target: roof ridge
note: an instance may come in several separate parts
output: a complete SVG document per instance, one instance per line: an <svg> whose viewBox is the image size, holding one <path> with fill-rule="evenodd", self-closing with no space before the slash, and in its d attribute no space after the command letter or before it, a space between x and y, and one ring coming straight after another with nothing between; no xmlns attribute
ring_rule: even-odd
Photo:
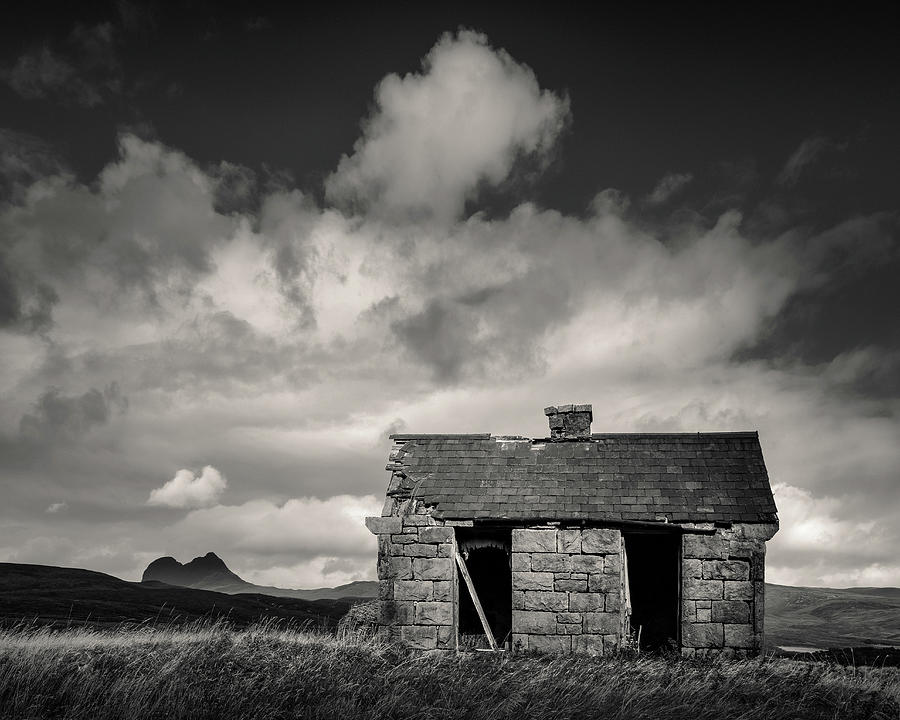
<svg viewBox="0 0 900 720"><path fill-rule="evenodd" d="M758 431L699 431L697 432L674 432L652 433L647 432L625 433L594 433L583 438L576 438L566 439L542 437L529 438L525 436L515 435L506 435L494 436L490 433L395 433L388 436L390 440L418 439L490 439L494 437L505 438L530 439L535 442L541 442L550 441L557 442L565 440L570 441L584 441L589 439L620 438L654 438L677 437L681 438L702 437L737 437L758 438Z"/></svg>

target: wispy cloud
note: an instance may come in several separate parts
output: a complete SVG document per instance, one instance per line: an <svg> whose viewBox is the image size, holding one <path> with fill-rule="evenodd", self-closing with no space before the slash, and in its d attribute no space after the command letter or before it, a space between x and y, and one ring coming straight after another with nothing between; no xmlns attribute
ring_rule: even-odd
<svg viewBox="0 0 900 720"><path fill-rule="evenodd" d="M825 136L817 135L803 140L797 148L786 161L776 180L781 185L790 187L798 182L802 174L815 164L827 151L840 151L845 149L847 145L837 143Z"/></svg>
<svg viewBox="0 0 900 720"><path fill-rule="evenodd" d="M661 205L665 203L685 188L693 179L692 173L671 173L661 178L650 194L646 197L646 202L651 205Z"/></svg>
<svg viewBox="0 0 900 720"><path fill-rule="evenodd" d="M65 50L54 49L48 44L33 48L19 56L13 65L0 71L0 77L17 93L25 99L47 99L66 104L74 104L89 108L98 106L122 92L122 70L115 50L116 30L111 23L105 22L92 26L76 25L68 37Z"/></svg>

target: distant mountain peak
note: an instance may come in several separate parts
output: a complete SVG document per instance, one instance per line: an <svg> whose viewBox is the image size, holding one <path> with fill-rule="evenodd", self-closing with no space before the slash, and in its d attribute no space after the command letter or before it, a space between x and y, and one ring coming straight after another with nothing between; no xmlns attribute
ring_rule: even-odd
<svg viewBox="0 0 900 720"><path fill-rule="evenodd" d="M222 559L213 552L209 552L205 555L196 557L189 562L184 564L169 556L159 558L150 563L143 573L142 581L157 581L180 586L210 588L221 585L250 585L230 570Z"/></svg>
<svg viewBox="0 0 900 720"><path fill-rule="evenodd" d="M203 556L195 558L185 565L184 567L195 567L209 569L218 569L231 572L223 560L213 552L208 552Z"/></svg>
<svg viewBox="0 0 900 720"><path fill-rule="evenodd" d="M160 557L149 564L143 573L142 582L159 582L171 585L235 594L253 593L272 596L305 599L364 598L377 597L378 583L373 581L355 581L335 588L289 589L257 585L247 582L231 571L219 556L210 551L183 564L171 556Z"/></svg>

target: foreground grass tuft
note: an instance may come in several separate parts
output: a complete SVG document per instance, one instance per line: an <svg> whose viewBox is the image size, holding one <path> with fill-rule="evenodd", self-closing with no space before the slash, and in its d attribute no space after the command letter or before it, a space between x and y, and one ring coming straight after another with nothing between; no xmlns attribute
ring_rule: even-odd
<svg viewBox="0 0 900 720"><path fill-rule="evenodd" d="M900 718L900 670L893 668L857 668L784 660L696 662L645 657L631 659L472 654L440 656L414 654L379 643L364 633L344 632L338 636L265 624L238 632L218 623L175 629L145 627L110 631L21 628L0 632L0 716L20 718L336 718L668 718L762 718Z"/></svg>

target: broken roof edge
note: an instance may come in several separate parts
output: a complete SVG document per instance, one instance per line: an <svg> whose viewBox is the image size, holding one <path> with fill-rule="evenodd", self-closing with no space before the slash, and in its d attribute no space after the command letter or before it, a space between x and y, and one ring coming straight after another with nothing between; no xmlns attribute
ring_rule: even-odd
<svg viewBox="0 0 900 720"><path fill-rule="evenodd" d="M440 439L506 439L531 440L535 442L544 442L548 441L557 442L563 441L574 442L592 439L645 438L654 438L677 437L681 438L704 437L758 438L758 431L699 431L697 432L672 432L650 433L645 432L629 433L596 433L580 438L530 438L526 436L508 435L494 436L490 433L437 433L433 434L397 433L389 435L389 439L393 440Z"/></svg>
<svg viewBox="0 0 900 720"><path fill-rule="evenodd" d="M462 433L448 434L424 434L402 433L389 434L389 439L394 440L419 439L490 439L492 433L474 433L466 434Z"/></svg>

